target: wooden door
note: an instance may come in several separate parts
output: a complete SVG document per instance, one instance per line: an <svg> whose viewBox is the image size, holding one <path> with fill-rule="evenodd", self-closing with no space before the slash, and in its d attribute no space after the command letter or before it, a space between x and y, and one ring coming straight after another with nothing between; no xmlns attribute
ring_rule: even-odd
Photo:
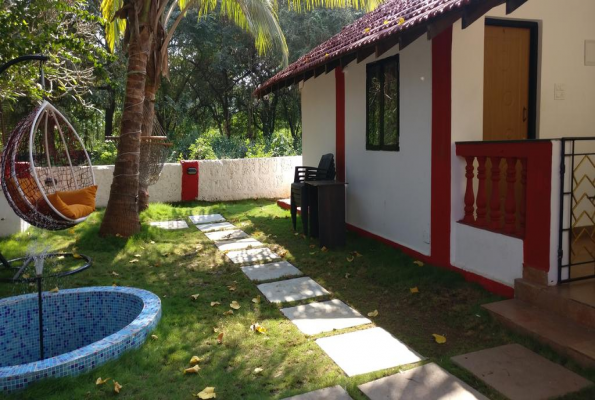
<svg viewBox="0 0 595 400"><path fill-rule="evenodd" d="M530 29L487 25L485 33L484 96L484 129L483 136L485 141L502 140L522 140L528 138L529 116L530 45L531 41Z"/></svg>

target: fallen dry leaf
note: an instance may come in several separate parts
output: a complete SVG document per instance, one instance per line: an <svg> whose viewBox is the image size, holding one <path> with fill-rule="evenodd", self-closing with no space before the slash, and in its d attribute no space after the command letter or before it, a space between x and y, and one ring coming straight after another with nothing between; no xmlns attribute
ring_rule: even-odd
<svg viewBox="0 0 595 400"><path fill-rule="evenodd" d="M213 332L215 333L219 332L219 328L215 327L213 327Z"/></svg>
<svg viewBox="0 0 595 400"><path fill-rule="evenodd" d="M135 259L130 260L129 263L138 263L139 261L139 260L135 258Z"/></svg>
<svg viewBox="0 0 595 400"><path fill-rule="evenodd" d="M81 259L82 257L81 255L77 253L73 253L73 258L77 259Z"/></svg>
<svg viewBox="0 0 595 400"><path fill-rule="evenodd" d="M418 287L412 287L414 288L410 288L410 292L413 293L419 293L419 291Z"/></svg>
<svg viewBox="0 0 595 400"><path fill-rule="evenodd" d="M153 334L152 336L151 334L151 338L154 340L158 340L158 336Z"/></svg>
<svg viewBox="0 0 595 400"><path fill-rule="evenodd" d="M211 399L216 398L215 388L213 387L206 387L204 390L195 395L194 396L204 400L205 399Z"/></svg>
<svg viewBox="0 0 595 400"><path fill-rule="evenodd" d="M230 307L235 310L237 310L241 308L240 304L236 301L235 300L230 303Z"/></svg>
<svg viewBox="0 0 595 400"><path fill-rule="evenodd" d="M367 315L370 317L375 317L379 315L377 314L379 314L377 310L375 310L373 311L368 313Z"/></svg>
<svg viewBox="0 0 595 400"><path fill-rule="evenodd" d="M324 245L321 249L322 252L327 252L328 250Z"/></svg>
<svg viewBox="0 0 595 400"><path fill-rule="evenodd" d="M222 332L220 333L219 334L217 338L217 342L218 344L222 344L224 333Z"/></svg>
<svg viewBox="0 0 595 400"><path fill-rule="evenodd" d="M192 356L192 358L191 358L189 363L191 364L189 365L195 365L202 361L201 360L198 356L194 355L196 356Z"/></svg>
<svg viewBox="0 0 595 400"><path fill-rule="evenodd" d="M260 374L263 370L263 368L257 367L259 368L255 368L253 372L255 373L253 374Z"/></svg>
<svg viewBox="0 0 595 400"><path fill-rule="evenodd" d="M252 299L252 302L256 304L259 304L261 301L261 297L259 294L258 296Z"/></svg>
<svg viewBox="0 0 595 400"><path fill-rule="evenodd" d="M317 247L316 246L315 244L312 244L308 247L313 248Z"/></svg>
<svg viewBox="0 0 595 400"><path fill-rule="evenodd" d="M198 373L200 369L199 364L198 366L197 364L192 367L184 369L183 375L184 374L198 374Z"/></svg>
<svg viewBox="0 0 595 400"><path fill-rule="evenodd" d="M352 254L356 257L362 257L364 256L357 251L353 251Z"/></svg>
<svg viewBox="0 0 595 400"><path fill-rule="evenodd" d="M117 285L118 284L114 283L113 282L112 287L117 287Z"/></svg>
<svg viewBox="0 0 595 400"><path fill-rule="evenodd" d="M414 261L413 263L421 267L422 266L424 266L424 263L422 261L416 260L418 261Z"/></svg>
<svg viewBox="0 0 595 400"><path fill-rule="evenodd" d="M224 311L223 315L232 315L234 314L233 310L229 310L225 312Z"/></svg>
<svg viewBox="0 0 595 400"><path fill-rule="evenodd" d="M151 240L150 243L151 244L155 244L155 241Z"/></svg>
<svg viewBox="0 0 595 400"><path fill-rule="evenodd" d="M354 256L350 256L349 258L349 256L345 259L349 262L352 262L355 258Z"/></svg>
<svg viewBox="0 0 595 400"><path fill-rule="evenodd" d="M193 300L197 300L199 296L199 294L194 294L190 296Z"/></svg>
<svg viewBox="0 0 595 400"><path fill-rule="evenodd" d="M142 256L141 254L135 254L134 257L139 258L143 257Z"/></svg>
<svg viewBox="0 0 595 400"><path fill-rule="evenodd" d="M346 273L345 276L346 280L347 279L350 277L350 273Z"/></svg>
<svg viewBox="0 0 595 400"><path fill-rule="evenodd" d="M117 273L118 272L112 271L111 275L115 276L119 276L119 274Z"/></svg>
<svg viewBox="0 0 595 400"><path fill-rule="evenodd" d="M228 286L229 291L235 291L236 289L236 285L232 285Z"/></svg>
<svg viewBox="0 0 595 400"><path fill-rule="evenodd" d="M98 377L96 381L96 385L99 386L104 384L108 382L111 378L102 379L101 377Z"/></svg>
<svg viewBox="0 0 595 400"><path fill-rule="evenodd" d="M214 301L210 303L211 307L220 305L221 303L217 301Z"/></svg>
<svg viewBox="0 0 595 400"><path fill-rule="evenodd" d="M446 337L443 336L438 334L434 334L431 336L433 336L437 344L442 344L446 343Z"/></svg>
<svg viewBox="0 0 595 400"><path fill-rule="evenodd" d="M59 288L57 286L55 287L49 291L52 293L57 293L59 292Z"/></svg>
<svg viewBox="0 0 595 400"><path fill-rule="evenodd" d="M119 394L121 389L122 389L123 386L118 383L119 382L114 381L114 392L117 394Z"/></svg>

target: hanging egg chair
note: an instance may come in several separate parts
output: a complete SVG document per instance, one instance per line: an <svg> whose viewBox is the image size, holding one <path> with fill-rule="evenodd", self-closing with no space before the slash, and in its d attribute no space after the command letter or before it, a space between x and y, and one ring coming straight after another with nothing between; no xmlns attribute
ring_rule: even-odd
<svg viewBox="0 0 595 400"><path fill-rule="evenodd" d="M56 230L69 228L85 220L95 209L95 200L97 188L90 158L80 138L71 124L62 113L47 101L44 102L19 123L11 134L3 152L0 168L2 180L2 188L9 204L18 216L30 224L43 229Z"/></svg>

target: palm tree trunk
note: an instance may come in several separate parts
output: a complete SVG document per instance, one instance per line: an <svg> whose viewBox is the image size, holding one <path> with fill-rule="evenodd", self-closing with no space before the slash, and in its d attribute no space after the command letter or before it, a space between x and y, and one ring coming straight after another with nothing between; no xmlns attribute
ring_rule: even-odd
<svg viewBox="0 0 595 400"><path fill-rule="evenodd" d="M140 223L138 215L138 202L140 146L140 137L142 126L147 62L151 44L151 34L149 30L141 25L140 33L131 35L128 50L129 55L126 90L120 137L114 172L114 178L111 187L109 200L100 231L101 235L119 235L127 237L140 231Z"/></svg>

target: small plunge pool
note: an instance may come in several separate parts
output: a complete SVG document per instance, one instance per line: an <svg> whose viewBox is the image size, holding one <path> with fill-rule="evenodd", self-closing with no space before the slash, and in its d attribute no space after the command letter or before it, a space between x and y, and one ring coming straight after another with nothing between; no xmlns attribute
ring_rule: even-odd
<svg viewBox="0 0 595 400"><path fill-rule="evenodd" d="M38 301L37 294L31 294L7 298L0 300L0 392L9 392L21 389L38 380L51 377L55 378L83 373L119 356L127 350L139 347L156 326L161 316L161 303L159 298L153 293L140 289L121 287L89 287L85 288L61 290L57 293L43 292L44 358L40 362Z"/></svg>

